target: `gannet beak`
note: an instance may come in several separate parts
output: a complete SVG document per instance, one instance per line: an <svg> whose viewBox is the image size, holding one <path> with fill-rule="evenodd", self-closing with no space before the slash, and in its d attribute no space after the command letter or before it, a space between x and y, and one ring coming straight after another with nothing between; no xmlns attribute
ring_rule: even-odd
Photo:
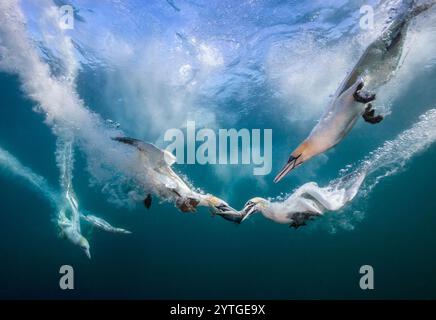
<svg viewBox="0 0 436 320"><path fill-rule="evenodd" d="M274 179L274 183L278 183L281 180L291 171L303 163L302 162L298 162L298 160L301 156L301 153L298 157L290 156L288 161L286 164Z"/></svg>
<svg viewBox="0 0 436 320"><path fill-rule="evenodd" d="M220 216L226 220L237 223L239 224L242 220L243 216L237 211L226 204L222 203L218 205L212 205L211 212L215 215L216 215Z"/></svg>
<svg viewBox="0 0 436 320"><path fill-rule="evenodd" d="M90 259L91 259L90 248L88 241L87 242L86 238L82 237L81 243L80 245L86 256Z"/></svg>
<svg viewBox="0 0 436 320"><path fill-rule="evenodd" d="M87 248L84 250L86 255L90 260L91 258L91 256L89 248Z"/></svg>
<svg viewBox="0 0 436 320"><path fill-rule="evenodd" d="M245 208L243 209L244 213L244 216L241 222L245 221L250 216L257 211L257 207L255 203L251 204Z"/></svg>

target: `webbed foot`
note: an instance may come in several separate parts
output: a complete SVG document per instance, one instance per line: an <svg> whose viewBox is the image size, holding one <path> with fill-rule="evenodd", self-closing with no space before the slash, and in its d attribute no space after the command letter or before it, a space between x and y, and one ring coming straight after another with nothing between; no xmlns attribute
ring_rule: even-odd
<svg viewBox="0 0 436 320"><path fill-rule="evenodd" d="M148 209L151 207L152 203L152 198L151 194L148 194L146 198L145 198L143 202L144 206Z"/></svg>
<svg viewBox="0 0 436 320"><path fill-rule="evenodd" d="M372 106L372 104L368 104L362 116L365 121L371 124L377 124L381 122L384 118L382 115L379 115L375 116L375 111Z"/></svg>
<svg viewBox="0 0 436 320"><path fill-rule="evenodd" d="M366 104L367 103L371 102L376 99L376 94L363 90L364 84L362 83L364 82L360 83L356 90L356 91L353 95L355 101Z"/></svg>

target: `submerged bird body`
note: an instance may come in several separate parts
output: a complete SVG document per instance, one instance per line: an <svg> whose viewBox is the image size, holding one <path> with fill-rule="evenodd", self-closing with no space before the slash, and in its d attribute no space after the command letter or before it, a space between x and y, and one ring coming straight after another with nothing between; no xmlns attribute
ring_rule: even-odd
<svg viewBox="0 0 436 320"><path fill-rule="evenodd" d="M91 258L90 251L90 246L88 240L82 235L80 225L80 214L77 200L73 191L70 183L68 182L65 194L65 199L66 201L64 207L60 211L58 217L58 226L61 231L60 233L61 237L68 239L72 244L79 246L89 259ZM70 218L67 217L66 211L70 211Z"/></svg>
<svg viewBox="0 0 436 320"><path fill-rule="evenodd" d="M71 243L80 247L88 258L91 258L90 251L90 246L88 241L83 235L79 233L75 227L71 225L65 225L61 230L61 236L64 237L70 241Z"/></svg>
<svg viewBox="0 0 436 320"><path fill-rule="evenodd" d="M327 110L309 136L298 149L301 149L296 153L301 152L302 156L301 160L305 161L309 159L313 156L333 147L339 143L345 135L349 132L365 109L364 105L356 102L353 96L357 89L364 81L356 81L352 86L345 91L333 101Z"/></svg>
<svg viewBox="0 0 436 320"><path fill-rule="evenodd" d="M264 217L281 224L287 224L295 228L305 225L307 220L311 220L316 217L321 216L327 211L337 211L341 209L350 201L355 197L366 175L361 174L352 181L348 187L339 188L327 187L323 188L319 187L316 183L312 182L306 184L297 189L292 195L282 202L272 202L262 198L254 198L248 201L244 208L244 220L254 213L259 211Z"/></svg>
<svg viewBox="0 0 436 320"><path fill-rule="evenodd" d="M195 212L198 206L208 207L212 213L220 216L227 220L237 223L241 221L243 217L241 213L232 208L223 200L209 194L202 194L193 190L188 185L180 176L175 173L171 166L176 162L175 156L169 152L161 149L152 144L135 139L126 137L117 137L112 139L135 147L139 150L139 158L142 174L146 175L150 183L146 186L151 188L158 197L174 203L179 210L183 212ZM151 205L151 195L148 194L144 202L147 208Z"/></svg>
<svg viewBox="0 0 436 320"><path fill-rule="evenodd" d="M375 90L390 80L399 65L403 50L407 29L412 18L425 11L435 4L434 2L426 5L415 6L409 1L398 8L396 16L388 25L380 36L369 45L353 69L347 76L338 89L329 105L319 121L308 136L291 154L286 164L273 181L278 182L291 171L308 160L336 146L351 130L359 118L363 116L364 120L374 125L384 119L381 115L376 116L370 102L375 99L375 94L371 94L368 90Z"/></svg>
<svg viewBox="0 0 436 320"><path fill-rule="evenodd" d="M146 187L152 189L157 196L163 199L173 202L183 212L195 212L198 205L206 205L204 196L191 189L174 171L171 167L176 161L175 156L169 152L161 149L151 143L147 143L133 138L123 137L117 137L112 139L114 140L135 147L138 151L138 157L140 169L140 173L147 176L148 185ZM151 195L148 194L144 201L145 205L148 209L151 205Z"/></svg>
<svg viewBox="0 0 436 320"><path fill-rule="evenodd" d="M60 230L60 236L70 241L74 245L79 246L88 258L91 258L90 251L90 246L88 241L81 233L80 229L77 224L76 224L71 220L67 218L64 210L60 211L57 223Z"/></svg>

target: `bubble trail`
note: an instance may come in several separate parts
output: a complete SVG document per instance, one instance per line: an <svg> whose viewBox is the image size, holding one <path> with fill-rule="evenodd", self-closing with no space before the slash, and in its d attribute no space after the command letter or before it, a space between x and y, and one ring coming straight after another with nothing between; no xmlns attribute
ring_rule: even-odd
<svg viewBox="0 0 436 320"><path fill-rule="evenodd" d="M50 203L54 208L57 208L59 203L59 193L54 190L48 183L45 178L35 173L29 168L25 166L16 158L10 153L4 149L0 147L0 170L6 175L8 175L14 178L20 178L35 190L41 193Z"/></svg>

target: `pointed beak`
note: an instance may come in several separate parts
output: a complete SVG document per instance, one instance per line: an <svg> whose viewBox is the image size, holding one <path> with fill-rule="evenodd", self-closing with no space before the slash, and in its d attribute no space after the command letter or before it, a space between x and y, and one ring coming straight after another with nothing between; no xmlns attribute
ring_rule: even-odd
<svg viewBox="0 0 436 320"><path fill-rule="evenodd" d="M88 248L84 250L86 255L90 260L91 258L91 256L89 248Z"/></svg>
<svg viewBox="0 0 436 320"><path fill-rule="evenodd" d="M250 216L257 211L257 209L256 204L251 204L253 205L248 206L243 210L244 212L244 216L241 222L245 221Z"/></svg>
<svg viewBox="0 0 436 320"><path fill-rule="evenodd" d="M213 206L210 211L215 215L217 215L229 221L234 222L239 224L242 220L243 215L242 215L237 211L226 204L223 203L217 206Z"/></svg>
<svg viewBox="0 0 436 320"><path fill-rule="evenodd" d="M277 183L284 178L287 174L298 166L302 164L302 162L298 163L297 160L301 157L301 153L298 157L295 157L291 155L287 163L278 174L275 178L273 183Z"/></svg>

